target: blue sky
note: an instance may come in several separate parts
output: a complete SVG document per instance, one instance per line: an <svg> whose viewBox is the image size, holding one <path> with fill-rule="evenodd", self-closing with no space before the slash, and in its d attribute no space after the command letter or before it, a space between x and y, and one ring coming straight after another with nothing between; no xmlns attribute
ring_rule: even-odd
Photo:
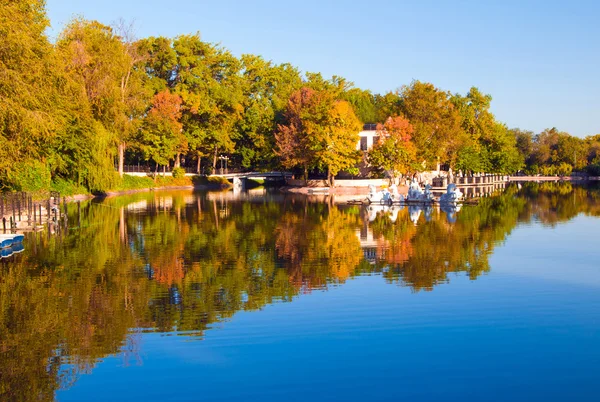
<svg viewBox="0 0 600 402"><path fill-rule="evenodd" d="M170 36L199 32L205 41L220 43L235 54L254 53L277 63L289 62L302 70L342 76L361 88L381 93L393 90L416 79L430 82L446 91L465 93L472 85L493 96L492 109L498 118L509 126L536 131L552 126L580 137L600 133L600 24L596 23L600 12L600 1L460 1L388 1L380 0L360 1L316 0L294 1L204 1L182 0L175 1L135 0L47 0L47 11L52 24L51 38L76 14L111 25L120 18L135 22L137 36Z"/></svg>

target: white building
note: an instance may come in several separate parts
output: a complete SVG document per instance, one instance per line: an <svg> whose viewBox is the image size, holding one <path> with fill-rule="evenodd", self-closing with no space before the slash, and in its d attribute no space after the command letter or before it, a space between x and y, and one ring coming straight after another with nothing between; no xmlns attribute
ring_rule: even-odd
<svg viewBox="0 0 600 402"><path fill-rule="evenodd" d="M359 150L366 151L372 148L376 141L377 141L378 137L376 129L377 124L365 124L362 131L359 134L359 140L357 143L356 149Z"/></svg>

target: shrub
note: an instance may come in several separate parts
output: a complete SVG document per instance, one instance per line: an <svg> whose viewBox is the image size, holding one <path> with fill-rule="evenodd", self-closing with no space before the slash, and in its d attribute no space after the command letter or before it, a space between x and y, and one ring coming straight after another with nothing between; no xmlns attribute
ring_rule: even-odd
<svg viewBox="0 0 600 402"><path fill-rule="evenodd" d="M563 162L557 167L556 172L559 176L567 176L571 175L573 168L572 166L568 164Z"/></svg>
<svg viewBox="0 0 600 402"><path fill-rule="evenodd" d="M224 187L228 187L232 185L225 177L219 176L195 176L192 180L194 184L205 185L219 186Z"/></svg>
<svg viewBox="0 0 600 402"><path fill-rule="evenodd" d="M125 174L120 179L117 185L110 190L122 191L152 188L156 186L156 185L153 179L147 176L143 177L135 176Z"/></svg>
<svg viewBox="0 0 600 402"><path fill-rule="evenodd" d="M178 178L180 178L185 177L185 173L186 173L184 168L178 167L179 168L174 168L172 171L172 176L177 179Z"/></svg>
<svg viewBox="0 0 600 402"><path fill-rule="evenodd" d="M17 191L34 192L49 189L51 184L51 174L47 165L43 162L36 160L30 160L16 163L13 168L8 174L8 181L10 186Z"/></svg>
<svg viewBox="0 0 600 402"><path fill-rule="evenodd" d="M73 182L69 180L58 177L53 179L51 184L50 189L59 193L65 196L69 196L81 194L87 194L90 192L86 188Z"/></svg>
<svg viewBox="0 0 600 402"><path fill-rule="evenodd" d="M539 166L535 164L525 168L524 172L528 175L536 175L540 173L540 171Z"/></svg>
<svg viewBox="0 0 600 402"><path fill-rule="evenodd" d="M160 187L164 187L175 186L175 187L190 186L192 182L189 177L185 176L181 177L175 177L167 176L163 177L159 175L156 179L156 186Z"/></svg>
<svg viewBox="0 0 600 402"><path fill-rule="evenodd" d="M555 166L543 166L541 169L541 174L544 176L552 176L556 175L556 171Z"/></svg>
<svg viewBox="0 0 600 402"><path fill-rule="evenodd" d="M227 178L220 176L211 176L206 179L208 179L208 183L217 184L227 185L231 185Z"/></svg>

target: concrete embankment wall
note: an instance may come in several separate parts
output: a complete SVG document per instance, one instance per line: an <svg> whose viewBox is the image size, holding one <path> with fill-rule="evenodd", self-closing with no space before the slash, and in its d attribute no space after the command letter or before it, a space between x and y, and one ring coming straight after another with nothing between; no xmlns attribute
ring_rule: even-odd
<svg viewBox="0 0 600 402"><path fill-rule="evenodd" d="M381 186L385 186L389 185L389 179L357 179L355 180L335 180L335 187L368 187L369 185L373 185L377 187ZM328 187L328 182L325 180L311 180L289 179L286 184L293 187Z"/></svg>
<svg viewBox="0 0 600 402"><path fill-rule="evenodd" d="M533 181L531 182L550 181L599 181L600 177L590 176L566 176L562 177L556 176L510 176L508 181L514 182Z"/></svg>

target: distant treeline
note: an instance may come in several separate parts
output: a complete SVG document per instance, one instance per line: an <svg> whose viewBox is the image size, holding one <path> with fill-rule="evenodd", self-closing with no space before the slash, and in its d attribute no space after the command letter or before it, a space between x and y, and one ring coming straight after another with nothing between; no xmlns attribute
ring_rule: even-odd
<svg viewBox="0 0 600 402"><path fill-rule="evenodd" d="M539 134L509 129L489 112L491 97L473 88L464 96L437 89L433 84L416 81L384 95L370 93L337 76L325 80L319 73L302 73L290 64L276 64L249 53L238 58L222 47L201 41L199 34L133 39L132 28L124 24L110 27L93 20L74 19L51 44L45 33L49 25L43 0L3 0L0 15L0 184L4 190L46 190L58 181L96 192L118 187L123 164L150 163L153 167L186 165L215 170L220 155L229 157L229 166L258 170L280 168L327 172L331 179L342 170L352 172L364 156L355 149L362 123L381 123L379 140L365 160L375 167L398 175L435 167L438 163L465 172L513 173L523 169L530 173L567 174L574 169L599 173L600 136L581 139L551 129Z"/></svg>

